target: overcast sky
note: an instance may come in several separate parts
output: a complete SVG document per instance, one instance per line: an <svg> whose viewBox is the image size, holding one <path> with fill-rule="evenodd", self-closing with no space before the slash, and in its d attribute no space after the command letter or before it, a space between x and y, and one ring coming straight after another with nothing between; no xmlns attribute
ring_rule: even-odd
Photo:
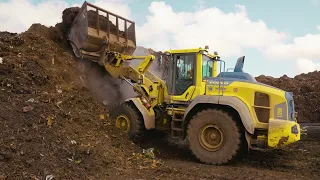
<svg viewBox="0 0 320 180"><path fill-rule="evenodd" d="M244 70L255 76L262 74L278 77L286 74L291 77L304 72L308 72L320 69L320 0L283 0L279 1L273 0L264 1L252 0L169 0L163 1L141 0L87 0L90 2L115 13L137 22L137 44L145 47L163 51L167 49L184 48L197 48L209 45L211 52L217 51L226 62L226 68L233 68L238 57L245 55L246 57ZM47 26L52 26L61 21L61 13L67 7L75 5L81 6L84 1L76 0L0 0L0 31L23 32L33 23L40 23Z"/></svg>

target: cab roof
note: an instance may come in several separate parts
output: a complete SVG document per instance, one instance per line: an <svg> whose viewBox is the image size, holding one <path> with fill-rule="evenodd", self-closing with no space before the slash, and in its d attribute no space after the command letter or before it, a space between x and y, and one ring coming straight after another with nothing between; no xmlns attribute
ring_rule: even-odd
<svg viewBox="0 0 320 180"><path fill-rule="evenodd" d="M201 51L204 51L208 53L208 50L203 48L199 48L195 49L182 49L168 50L164 51L164 53L169 52L171 54L186 53L197 53Z"/></svg>
<svg viewBox="0 0 320 180"><path fill-rule="evenodd" d="M195 49L183 49L167 50L163 52L165 53L176 54L191 53L198 53L202 51L203 53L212 58L219 57L217 53L216 52L213 54L209 54L208 49L202 48L199 48Z"/></svg>

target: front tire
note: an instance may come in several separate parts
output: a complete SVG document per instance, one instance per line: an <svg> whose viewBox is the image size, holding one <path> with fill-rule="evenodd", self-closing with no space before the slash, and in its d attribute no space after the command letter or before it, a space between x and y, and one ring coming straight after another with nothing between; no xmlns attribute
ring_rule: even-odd
<svg viewBox="0 0 320 180"><path fill-rule="evenodd" d="M127 103L119 103L121 104L117 104L110 109L109 111L109 115L110 119L114 124L117 128L118 128L123 132L127 133L130 139L134 141L139 140L142 138L145 131L145 127L144 124L143 119L138 113L136 109Z"/></svg>
<svg viewBox="0 0 320 180"><path fill-rule="evenodd" d="M219 165L228 163L236 157L241 148L242 141L241 136L241 130L237 125L233 118L226 113L222 111L214 109L208 109L200 112L196 114L190 122L188 126L187 139L189 147L192 152L200 161L204 163L209 164Z"/></svg>

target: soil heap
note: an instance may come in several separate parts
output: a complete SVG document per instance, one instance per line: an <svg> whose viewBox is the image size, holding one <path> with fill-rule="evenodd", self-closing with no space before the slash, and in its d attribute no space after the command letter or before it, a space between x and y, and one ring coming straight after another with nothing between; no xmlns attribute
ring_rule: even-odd
<svg viewBox="0 0 320 180"><path fill-rule="evenodd" d="M298 122L303 122L320 123L320 100L319 102L320 96L320 71L315 71L307 74L302 74L298 75L293 78L289 78L289 77L285 75L279 78L275 78L268 76L263 75L256 77L257 81L282 89L286 91L293 92L295 104L295 108L298 113Z"/></svg>
<svg viewBox="0 0 320 180"><path fill-rule="evenodd" d="M0 32L0 147L0 179L44 179L52 175L57 179L104 179L108 177L116 177L120 175L124 178L133 176L138 177L144 170L138 172L137 169L146 169L157 166L157 161L142 156L142 149L131 142L115 128L113 124L107 120L106 112L100 97L93 97L90 88L94 87L105 90L104 87L92 86L78 77L83 77L77 66L79 62L75 58L64 37L68 23L64 22L48 28L39 24L33 24L26 32L19 34L7 32ZM102 93L116 99L120 99L114 87ZM97 71L95 77L104 79L104 71L96 67ZM115 85L107 81L106 84L110 86Z"/></svg>

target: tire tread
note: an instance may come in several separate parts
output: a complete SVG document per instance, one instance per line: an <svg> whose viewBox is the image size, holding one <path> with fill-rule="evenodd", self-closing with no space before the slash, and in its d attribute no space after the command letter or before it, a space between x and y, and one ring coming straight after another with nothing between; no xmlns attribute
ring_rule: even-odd
<svg viewBox="0 0 320 180"><path fill-rule="evenodd" d="M208 164L217 165L221 165L226 164L233 160L236 155L237 157L237 155L241 149L241 135L239 126L237 124L229 114L221 110L217 109L205 109L199 112L193 117L188 125L187 134L187 142L189 146L189 148L194 156L198 158L200 162ZM205 116L208 113L223 116L225 120L228 120L232 128L236 131L235 133L237 137L236 140L236 144L237 144L230 154L228 155L224 158L218 158L220 159L214 161L207 158L205 158L198 152L197 154L195 146L198 142L193 139L194 137L198 135L190 136L191 132L196 127L193 127L202 121L204 121L203 117L201 116Z"/></svg>
<svg viewBox="0 0 320 180"><path fill-rule="evenodd" d="M129 113L131 117L130 121L133 121L129 123L132 124L135 126L135 131L132 133L129 132L129 138L134 141L137 141L142 139L145 132L145 128L144 124L143 119L138 113L136 109L131 106L127 103L117 103L111 107L110 110L110 117L112 118L116 118L114 117L118 116L118 112L119 110L123 111L123 110L127 111L128 115ZM133 126L129 127L132 128L132 127Z"/></svg>

